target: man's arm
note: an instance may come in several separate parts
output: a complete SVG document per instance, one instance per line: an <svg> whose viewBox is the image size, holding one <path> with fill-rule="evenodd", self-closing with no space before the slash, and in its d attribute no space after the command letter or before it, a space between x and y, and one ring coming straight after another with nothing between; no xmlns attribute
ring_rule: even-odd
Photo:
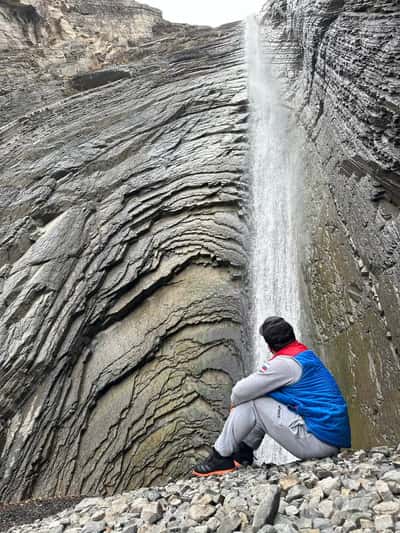
<svg viewBox="0 0 400 533"><path fill-rule="evenodd" d="M231 404L234 406L257 398L265 395L270 392L283 386L292 384L296 382L300 379L302 372L301 365L294 359L290 357L279 356L263 365L258 371L241 380L233 387L231 397Z"/></svg>

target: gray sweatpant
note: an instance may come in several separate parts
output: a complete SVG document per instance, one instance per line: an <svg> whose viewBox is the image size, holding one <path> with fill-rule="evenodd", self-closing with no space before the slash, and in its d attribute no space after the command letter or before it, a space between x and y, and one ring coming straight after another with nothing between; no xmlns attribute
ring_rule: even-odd
<svg viewBox="0 0 400 533"><path fill-rule="evenodd" d="M220 435L216 441L214 448L223 456L228 456L238 449L239 444L243 441L253 449L257 449L266 433L292 454L301 459L320 458L338 454L338 448L324 443L308 432L303 418L289 409L283 404L269 397L261 397L236 406L231 412Z"/></svg>

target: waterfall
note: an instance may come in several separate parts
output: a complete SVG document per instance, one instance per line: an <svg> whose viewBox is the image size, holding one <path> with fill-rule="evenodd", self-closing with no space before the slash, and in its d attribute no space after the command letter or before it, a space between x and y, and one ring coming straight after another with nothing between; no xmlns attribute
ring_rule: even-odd
<svg viewBox="0 0 400 533"><path fill-rule="evenodd" d="M270 357L267 346L258 332L259 327L266 317L272 315L282 316L293 325L296 335L300 336L299 326L301 313L297 253L297 229L300 216L301 172L299 143L297 142L295 128L290 127L290 110L280 101L278 83L273 79L267 55L263 51L263 38L260 26L255 17L250 17L246 24L246 48L250 110L249 128L250 144L250 175L253 207L252 218L252 252L250 273L252 289L252 323L254 328L253 341L254 358L253 366L258 366L261 361ZM288 462L294 457L266 436L258 452L258 459L263 462Z"/></svg>

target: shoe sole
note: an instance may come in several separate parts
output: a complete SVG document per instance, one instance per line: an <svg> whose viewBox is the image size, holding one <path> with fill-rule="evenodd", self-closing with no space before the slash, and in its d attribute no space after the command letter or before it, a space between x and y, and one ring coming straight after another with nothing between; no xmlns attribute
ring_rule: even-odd
<svg viewBox="0 0 400 533"><path fill-rule="evenodd" d="M232 468L230 469L222 470L218 470L207 473L200 473L193 470L192 473L194 476L201 477L208 477L214 475L222 475L233 472L237 469L236 468Z"/></svg>
<svg viewBox="0 0 400 533"><path fill-rule="evenodd" d="M236 468L247 467L252 466L253 463L244 462L242 463L237 462L239 461L234 460L234 465L235 463Z"/></svg>

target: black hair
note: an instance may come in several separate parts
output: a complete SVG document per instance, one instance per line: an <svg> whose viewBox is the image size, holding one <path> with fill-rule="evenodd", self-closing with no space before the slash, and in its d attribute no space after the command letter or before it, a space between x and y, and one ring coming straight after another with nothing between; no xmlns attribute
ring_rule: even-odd
<svg viewBox="0 0 400 533"><path fill-rule="evenodd" d="M260 327L259 331L272 351L278 351L292 342L296 340L293 327L281 317L271 316L266 319Z"/></svg>

